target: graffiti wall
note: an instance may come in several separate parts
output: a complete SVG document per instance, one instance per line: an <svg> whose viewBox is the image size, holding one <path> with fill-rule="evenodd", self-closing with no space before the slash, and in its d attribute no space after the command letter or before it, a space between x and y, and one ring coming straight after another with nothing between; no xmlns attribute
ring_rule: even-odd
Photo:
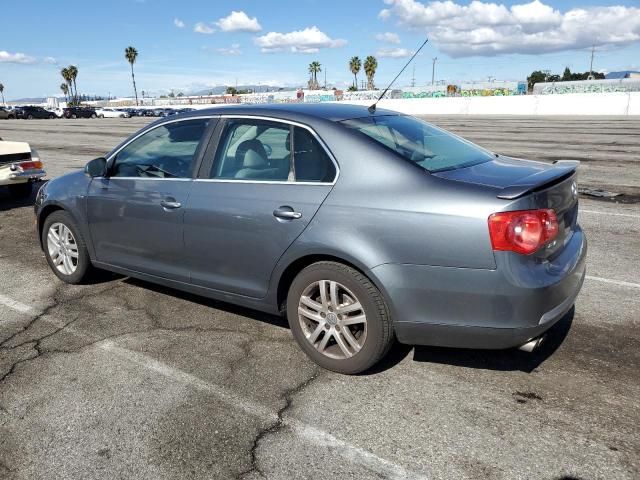
<svg viewBox="0 0 640 480"><path fill-rule="evenodd" d="M629 78L629 79L593 80L558 82L540 83L534 84L533 93L537 95L562 94L575 93L603 93L626 92L640 92L640 79Z"/></svg>

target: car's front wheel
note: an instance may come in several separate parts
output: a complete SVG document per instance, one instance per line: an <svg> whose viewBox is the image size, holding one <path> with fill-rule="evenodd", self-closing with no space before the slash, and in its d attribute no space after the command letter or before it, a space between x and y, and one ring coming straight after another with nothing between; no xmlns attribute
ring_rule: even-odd
<svg viewBox="0 0 640 480"><path fill-rule="evenodd" d="M287 317L294 337L303 350L311 359L324 368L344 374L354 374L367 370L381 360L391 346L393 338L393 330L387 307L379 291L363 274L352 268L336 262L318 262L303 269L293 281L289 290L287 301Z"/></svg>
<svg viewBox="0 0 640 480"><path fill-rule="evenodd" d="M86 277L92 268L90 259L86 245L78 228L70 215L64 211L55 211L45 219L42 231L42 241L47 261L53 272L66 283L75 284L81 283Z"/></svg>

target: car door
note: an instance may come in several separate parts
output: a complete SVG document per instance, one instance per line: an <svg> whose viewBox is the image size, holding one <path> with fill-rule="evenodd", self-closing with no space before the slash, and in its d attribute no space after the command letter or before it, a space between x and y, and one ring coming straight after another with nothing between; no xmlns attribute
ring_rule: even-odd
<svg viewBox="0 0 640 480"><path fill-rule="evenodd" d="M337 167L318 137L307 127L286 122L253 118L229 118L222 120L205 156L200 174L194 183L185 213L185 248L192 283L206 288L258 298L266 295L271 274L278 259L307 226L330 191L337 176ZM313 175L296 179L293 160L297 154L301 158L309 153L323 166ZM300 149L296 150L294 139L298 139Z"/></svg>
<svg viewBox="0 0 640 480"><path fill-rule="evenodd" d="M183 221L184 209L192 184L194 170L199 157L202 139L207 136L208 129L215 120L210 118L196 118L164 123L143 132L109 158L108 163L108 176L94 178L90 184L87 202L89 227L97 261L103 263L135 271L185 282L189 281L189 271L184 262Z"/></svg>

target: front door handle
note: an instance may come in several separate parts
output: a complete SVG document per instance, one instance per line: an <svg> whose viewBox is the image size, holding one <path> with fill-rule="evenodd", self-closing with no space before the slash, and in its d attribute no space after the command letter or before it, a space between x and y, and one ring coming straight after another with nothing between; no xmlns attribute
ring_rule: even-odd
<svg viewBox="0 0 640 480"><path fill-rule="evenodd" d="M274 216L280 219L287 220L300 219L303 215L299 212L293 211L292 207L281 207L273 211Z"/></svg>
<svg viewBox="0 0 640 480"><path fill-rule="evenodd" d="M176 201L166 200L164 200L160 202L161 206L166 209L177 209L181 207L181 203Z"/></svg>

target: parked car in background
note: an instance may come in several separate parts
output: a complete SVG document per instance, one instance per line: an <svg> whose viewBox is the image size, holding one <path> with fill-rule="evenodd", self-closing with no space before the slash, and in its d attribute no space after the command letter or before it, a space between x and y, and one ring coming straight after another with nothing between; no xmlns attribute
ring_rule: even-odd
<svg viewBox="0 0 640 480"><path fill-rule="evenodd" d="M18 107L14 110L15 118L22 119L52 119L56 118L55 113L38 106L21 106L23 107Z"/></svg>
<svg viewBox="0 0 640 480"><path fill-rule="evenodd" d="M126 118L131 117L129 113L113 108L106 107L104 108L100 108L96 109L96 114L101 118Z"/></svg>
<svg viewBox="0 0 640 480"><path fill-rule="evenodd" d="M32 189L32 183L36 180L44 177L46 173L38 154L35 150L30 147L28 143L23 142L3 141L0 137L0 187L7 187L11 196L17 198L25 198L30 196Z"/></svg>
<svg viewBox="0 0 640 480"><path fill-rule="evenodd" d="M343 373L358 373L372 366L386 354L394 337L406 344L495 349L517 347L532 352L546 332L571 310L586 274L586 238L578 223L577 162L542 163L497 155L421 120L386 110L329 103L218 107L164 119L144 127L106 156L87 163L86 169L53 179L39 190L35 206L40 243L53 273L68 283L80 283L94 266L243 306L287 315L292 334L304 352L322 367Z"/></svg>
<svg viewBox="0 0 640 480"><path fill-rule="evenodd" d="M16 113L11 110L9 110L5 107L0 106L0 119L15 119L15 114Z"/></svg>
<svg viewBox="0 0 640 480"><path fill-rule="evenodd" d="M97 118L97 114L95 109L91 107L67 107L63 109L63 117L67 119L86 118Z"/></svg>

